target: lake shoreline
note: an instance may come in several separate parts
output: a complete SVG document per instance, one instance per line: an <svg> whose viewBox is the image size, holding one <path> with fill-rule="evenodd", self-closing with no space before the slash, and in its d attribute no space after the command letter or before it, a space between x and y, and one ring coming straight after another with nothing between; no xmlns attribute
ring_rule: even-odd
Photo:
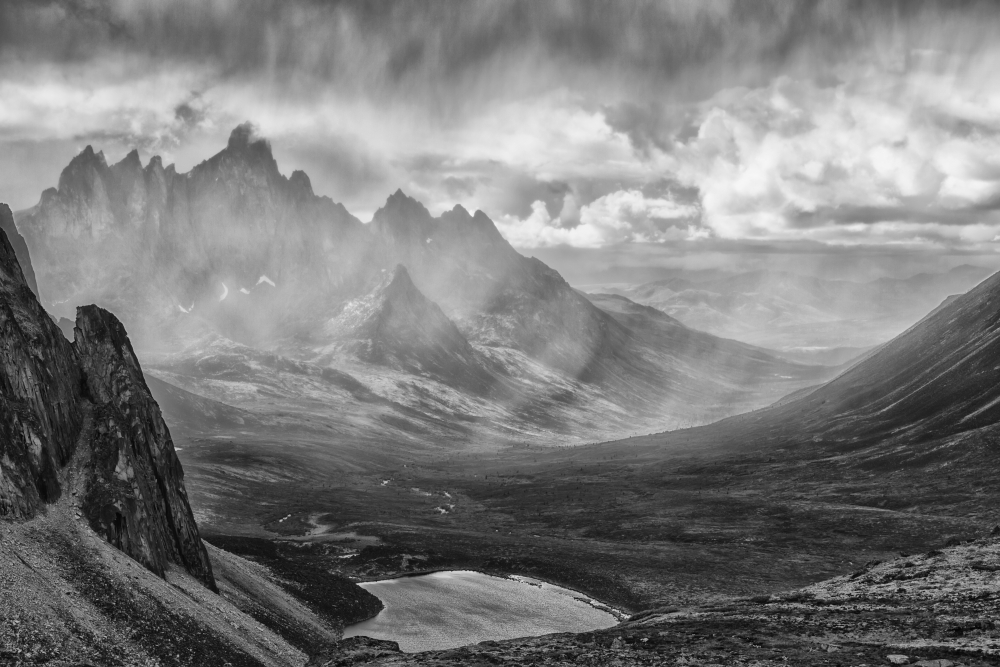
<svg viewBox="0 0 1000 667"><path fill-rule="evenodd" d="M497 574L475 569L442 569L426 572L406 574L357 583L383 602L384 610L369 619L344 627L344 638L361 636L397 642L405 653L460 647L487 641L496 641L569 632L582 632L616 627L628 617L624 612L576 590L526 575L503 573Z"/></svg>
<svg viewBox="0 0 1000 667"><path fill-rule="evenodd" d="M399 573L391 576L371 577L351 577L355 584L374 583L408 578L419 577L442 572L471 572L506 579L511 579L518 577L530 579L568 590L578 594L580 599L588 603L595 602L594 608L602 611L606 611L617 618L619 624L628 620L639 612L632 612L626 608L613 606L601 600L570 585L537 576L505 571L471 567L438 567ZM383 611L384 609L371 616L356 622L355 624L370 620Z"/></svg>

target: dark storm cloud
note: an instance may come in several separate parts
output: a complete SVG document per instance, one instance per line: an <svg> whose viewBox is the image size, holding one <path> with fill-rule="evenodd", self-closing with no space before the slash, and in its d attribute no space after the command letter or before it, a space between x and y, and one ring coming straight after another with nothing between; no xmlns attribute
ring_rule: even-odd
<svg viewBox="0 0 1000 667"><path fill-rule="evenodd" d="M967 10L972 3L934 3L914 1L842 2L767 0L664 2L537 2L531 1L447 2L366 0L319 2L281 0L203 1L199 0L73 1L7 0L0 9L0 54L30 54L56 62L77 61L118 49L159 59L214 63L225 76L264 74L280 78L284 72L354 86L363 85L380 94L441 94L441 86L464 82L487 71L503 76L505 68L553 64L543 80L548 85L556 76L568 83L579 83L592 72L625 74L628 80L672 80L693 69L713 76L686 82L696 92L716 87L718 76L750 80L807 54L814 62L851 49L916 16ZM516 83L529 87L539 84L526 70ZM973 5L971 11L988 12L988 4Z"/></svg>
<svg viewBox="0 0 1000 667"><path fill-rule="evenodd" d="M604 116L609 126L626 135L637 151L648 156L652 148L667 150L677 123L662 107L654 103L637 103L626 101L613 106L608 106L603 109Z"/></svg>

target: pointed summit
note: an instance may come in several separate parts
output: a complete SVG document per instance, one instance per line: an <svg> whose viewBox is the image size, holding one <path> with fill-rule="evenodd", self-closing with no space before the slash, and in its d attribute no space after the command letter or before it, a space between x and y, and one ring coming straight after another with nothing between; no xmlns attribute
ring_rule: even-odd
<svg viewBox="0 0 1000 667"><path fill-rule="evenodd" d="M137 149L133 148L120 162L115 165L117 167L124 166L141 168L141 160Z"/></svg>
<svg viewBox="0 0 1000 667"><path fill-rule="evenodd" d="M387 240L399 245L413 245L417 247L424 242L429 235L433 226L433 220L428 210L420 202L404 193L400 188L387 199L384 206L375 213L372 220L372 231L380 235Z"/></svg>
<svg viewBox="0 0 1000 667"><path fill-rule="evenodd" d="M421 307L428 306L436 308L434 304L424 296L414 284L408 271L403 264L397 264L391 272L387 272L381 282L369 296L374 296L380 305L391 304L398 301L398 306L403 306L411 304Z"/></svg>
<svg viewBox="0 0 1000 667"><path fill-rule="evenodd" d="M314 193L309 176L303 170L294 170L289 179L289 183L297 194L313 195Z"/></svg>
<svg viewBox="0 0 1000 667"><path fill-rule="evenodd" d="M231 133L228 141L227 148L232 151L239 151L251 149L265 150L269 155L271 151L270 144L266 139L259 137L257 127L248 121L237 126Z"/></svg>
<svg viewBox="0 0 1000 667"><path fill-rule="evenodd" d="M406 268L403 264L397 264L392 272L388 288L391 289L394 285L406 289L416 289Z"/></svg>
<svg viewBox="0 0 1000 667"><path fill-rule="evenodd" d="M103 151L95 153L91 145L87 145L81 153L74 157L60 175L58 190L63 193L74 191L80 191L89 192L95 176L102 177L108 173L109 169Z"/></svg>
<svg viewBox="0 0 1000 667"><path fill-rule="evenodd" d="M88 144L81 152L72 159L66 169L77 167L87 166L108 167L103 151L95 152L91 145Z"/></svg>
<svg viewBox="0 0 1000 667"><path fill-rule="evenodd" d="M348 349L363 360L420 374L431 373L446 383L467 388L480 393L488 390L492 383L491 377L478 360L471 345L438 305L429 299L414 285L406 268L400 263L366 296L349 303L340 314L328 324L328 330L347 344Z"/></svg>
<svg viewBox="0 0 1000 667"><path fill-rule="evenodd" d="M401 213L414 214L422 216L430 216L429 212L424 205L414 198L404 193L401 189L397 189L393 194L388 197L384 206L378 210L396 213Z"/></svg>

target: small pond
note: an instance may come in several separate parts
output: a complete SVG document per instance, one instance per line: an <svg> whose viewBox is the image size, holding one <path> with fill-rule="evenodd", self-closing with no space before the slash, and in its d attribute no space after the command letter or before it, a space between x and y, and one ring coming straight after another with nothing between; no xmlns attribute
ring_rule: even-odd
<svg viewBox="0 0 1000 667"><path fill-rule="evenodd" d="M345 628L345 637L362 635L375 638L396 641L405 652L447 649L488 640L499 640L561 632L581 632L610 627L619 621L608 608L574 591L525 577L502 578L471 571L449 571L359 584L381 599L385 607L375 618Z"/></svg>

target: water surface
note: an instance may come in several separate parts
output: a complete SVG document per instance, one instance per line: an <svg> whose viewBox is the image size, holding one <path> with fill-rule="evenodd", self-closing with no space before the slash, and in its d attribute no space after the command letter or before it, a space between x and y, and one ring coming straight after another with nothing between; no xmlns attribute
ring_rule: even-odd
<svg viewBox="0 0 1000 667"><path fill-rule="evenodd" d="M346 628L345 637L361 635L397 641L403 651L412 652L452 648L488 640L499 640L561 632L581 632L609 627L617 623L617 618L604 607L577 592L525 577L502 578L471 571L450 571L359 584L384 602L385 609L372 619Z"/></svg>

